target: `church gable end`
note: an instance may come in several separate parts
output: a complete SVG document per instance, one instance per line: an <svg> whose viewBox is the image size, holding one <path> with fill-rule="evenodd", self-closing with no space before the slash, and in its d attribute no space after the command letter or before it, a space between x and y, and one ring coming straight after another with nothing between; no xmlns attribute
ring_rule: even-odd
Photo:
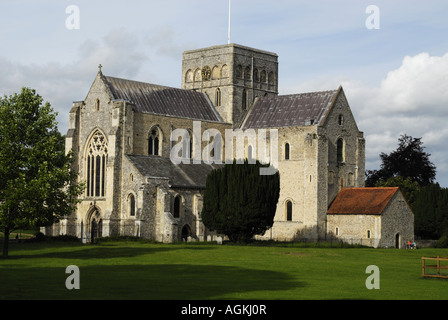
<svg viewBox="0 0 448 320"><path fill-rule="evenodd" d="M359 131L357 124L350 107L342 87L339 88L333 98L333 100L325 111L321 118L320 125L326 127L333 126L356 132L360 132Z"/></svg>
<svg viewBox="0 0 448 320"><path fill-rule="evenodd" d="M110 113L110 103L114 98L111 91L110 91L104 76L101 71L99 71L92 84L84 100L84 105L83 112L88 114L93 113L97 113L106 111Z"/></svg>

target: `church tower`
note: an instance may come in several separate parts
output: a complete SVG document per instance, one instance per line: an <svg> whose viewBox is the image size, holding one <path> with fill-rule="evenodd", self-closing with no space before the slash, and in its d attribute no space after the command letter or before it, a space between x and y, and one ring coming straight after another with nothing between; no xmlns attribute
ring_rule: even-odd
<svg viewBox="0 0 448 320"><path fill-rule="evenodd" d="M213 104L223 120L228 123L232 123L234 128L240 127L241 123L257 97L274 96L278 95L278 58L277 54L234 44L228 44L183 52L182 73L182 89L194 90L205 93Z"/></svg>

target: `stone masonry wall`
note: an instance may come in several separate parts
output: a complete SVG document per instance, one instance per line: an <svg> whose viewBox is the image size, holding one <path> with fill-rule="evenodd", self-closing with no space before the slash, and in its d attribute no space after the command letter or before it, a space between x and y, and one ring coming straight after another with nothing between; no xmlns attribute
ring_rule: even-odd
<svg viewBox="0 0 448 320"><path fill-rule="evenodd" d="M414 215L401 192L398 191L385 210L382 216L381 224L382 236L380 245L383 247L394 247L397 245L396 241L398 240L398 248L405 248L408 241L414 241Z"/></svg>
<svg viewBox="0 0 448 320"><path fill-rule="evenodd" d="M413 241L414 237L414 216L409 206L401 193L397 191L397 194L392 198L382 214L374 215L350 214L352 215L334 214L328 215L328 231L329 235L343 240L375 247L393 248L394 247L405 248L407 241ZM396 242L398 238L399 243Z"/></svg>
<svg viewBox="0 0 448 320"><path fill-rule="evenodd" d="M229 44L184 52L182 67L182 88L204 92L209 98L225 122L231 123L238 128L246 113L252 105L256 97L262 97L266 95L278 95L278 69L277 54L233 44ZM209 79L203 80L201 73L202 69L207 66L213 71ZM216 92L219 87L221 94L221 104L216 104ZM245 101L247 106L243 107L243 91L245 91Z"/></svg>
<svg viewBox="0 0 448 320"><path fill-rule="evenodd" d="M328 236L331 238L335 238L340 239L351 244L357 243L369 246L376 247L380 245L381 237L382 233L381 228L381 215L349 215L336 214L332 215L328 215Z"/></svg>

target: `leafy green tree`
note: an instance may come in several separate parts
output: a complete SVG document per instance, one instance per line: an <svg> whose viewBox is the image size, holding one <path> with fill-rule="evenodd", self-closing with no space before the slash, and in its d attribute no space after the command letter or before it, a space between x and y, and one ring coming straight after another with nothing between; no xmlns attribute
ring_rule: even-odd
<svg viewBox="0 0 448 320"><path fill-rule="evenodd" d="M232 242L249 242L255 234L263 234L268 228L272 227L280 190L280 179L278 171L272 175L260 175L260 168L269 166L260 164L258 161L254 164L249 164L246 159L243 164L237 164L235 160L232 164L226 164L222 168L213 170L207 177L202 216L202 221L206 227L221 234L227 235Z"/></svg>
<svg viewBox="0 0 448 320"><path fill-rule="evenodd" d="M410 177L406 178L401 177L397 176L389 178L387 181L382 180L378 181L375 186L378 187L399 187L404 196L410 205L414 202L417 195L420 190L421 189L419 185L416 181L412 181Z"/></svg>
<svg viewBox="0 0 448 320"><path fill-rule="evenodd" d="M381 153L380 156L382 163L379 170L370 170L366 171L366 186L375 186L377 182L381 180L386 181L390 178L395 177L409 178L413 181L417 182L420 186L428 185L434 182L436 175L436 168L433 163L429 160L430 154L426 153L421 138L416 138L406 135L402 135L399 139L399 144L397 149L389 154Z"/></svg>
<svg viewBox="0 0 448 320"><path fill-rule="evenodd" d="M8 243L10 232L19 228L33 228L52 224L66 215L72 213L78 201L78 197L82 192L83 186L77 183L77 173L71 169L73 153L66 154L63 136L57 130L56 114L47 101L44 105L43 100L33 89L23 87L20 93L0 98L0 229L4 234L3 256L8 257Z"/></svg>

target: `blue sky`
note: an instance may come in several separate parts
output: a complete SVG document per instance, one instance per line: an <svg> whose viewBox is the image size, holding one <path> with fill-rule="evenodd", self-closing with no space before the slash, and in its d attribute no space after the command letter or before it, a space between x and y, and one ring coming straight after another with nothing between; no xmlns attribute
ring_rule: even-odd
<svg viewBox="0 0 448 320"><path fill-rule="evenodd" d="M448 188L447 142L448 136L448 4L445 0L412 1L396 0L338 0L302 1L232 0L231 42L274 52L279 55L279 94L335 89L342 84L359 127L366 137L366 169L376 169L379 165L379 153L395 150L401 133L421 138L437 169L437 182ZM180 88L182 51L227 43L228 15L228 0L165 0L89 1L1 0L0 5L0 95L10 95L24 86L32 87L49 102L58 113L59 128L62 133L67 131L68 114L73 101L84 99L101 63L105 74ZM71 15L65 8L74 4L79 10L79 29L68 29L65 22ZM366 22L372 13L365 10L370 4L379 8L379 29L367 29Z"/></svg>

